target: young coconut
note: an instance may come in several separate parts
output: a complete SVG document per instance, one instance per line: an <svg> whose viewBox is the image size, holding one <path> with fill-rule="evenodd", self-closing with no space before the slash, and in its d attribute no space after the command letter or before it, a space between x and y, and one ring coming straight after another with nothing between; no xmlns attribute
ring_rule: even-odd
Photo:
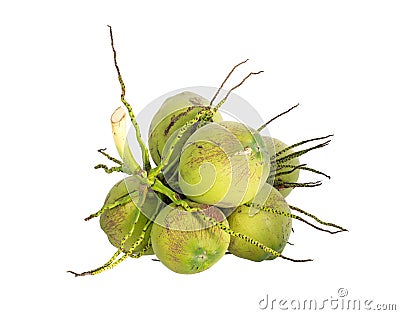
<svg viewBox="0 0 400 315"><path fill-rule="evenodd" d="M176 134L186 123L195 118L196 115L203 109L210 106L210 102L203 97L195 93L189 91L185 91L166 99L154 116L151 122L149 130L149 138L148 143L151 156L156 165L159 165L164 151L165 145L170 138L176 136ZM197 122L183 134L181 140L176 145L174 150L179 153L186 140L195 130L198 124ZM223 121L221 116L217 111L212 118L211 121ZM178 154L173 154L172 160Z"/></svg>
<svg viewBox="0 0 400 315"><path fill-rule="evenodd" d="M207 124L195 131L188 139L182 151L179 166L179 185L182 193L192 200L199 203L210 204L224 208L236 207L253 199L259 189L265 182L269 174L270 164L270 157L261 135L253 129L241 123L232 121Z"/></svg>
<svg viewBox="0 0 400 315"><path fill-rule="evenodd" d="M151 190L145 191L141 189L147 186L142 186L138 176L130 176L115 184L111 189L106 198L104 205L110 205L114 203L120 198L124 196L130 195L131 201L122 205L105 210L100 217L100 225L102 229L106 234L111 244L116 247L119 248L123 239L129 232L132 226L134 227L132 235L125 240L123 251L126 253L138 239L141 233L143 228L147 223L151 214L155 214L159 205L159 197ZM142 251L147 244L150 237L150 232L151 228L149 228L145 235L144 239L139 246L137 246L133 252L133 255L136 255ZM145 255L154 254L151 247L144 252Z"/></svg>
<svg viewBox="0 0 400 315"><path fill-rule="evenodd" d="M207 269L212 266L223 257L229 245L230 235L226 233L216 226L207 221L197 212L189 212L178 206L171 204L161 210L154 223L151 232L151 241L155 254L162 263L171 270L177 273L186 274L198 273ZM202 208L201 212L228 227L230 227L222 211L213 206L198 204L188 201L191 206Z"/></svg>
<svg viewBox="0 0 400 315"><path fill-rule="evenodd" d="M290 236L292 223L292 219L282 215L262 210L254 209L249 205L243 205L238 207L229 215L227 219L231 228L236 231L239 231L260 242L272 249L280 253L282 252ZM273 260L275 256L240 239L232 237L229 246L229 252L236 256L254 261ZM269 184L265 184L256 197L258 203L259 199L264 199L264 207L283 212L290 213L290 208L280 193Z"/></svg>

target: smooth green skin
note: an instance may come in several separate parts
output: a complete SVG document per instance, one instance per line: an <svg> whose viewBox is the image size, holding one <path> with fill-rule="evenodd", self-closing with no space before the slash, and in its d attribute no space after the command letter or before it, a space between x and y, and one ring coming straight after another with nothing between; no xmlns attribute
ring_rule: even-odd
<svg viewBox="0 0 400 315"><path fill-rule="evenodd" d="M168 139L172 140L177 132L189 121L195 117L204 106L208 106L210 103L207 99L195 93L187 91L185 91L167 98L164 102L153 118L149 130L149 138L148 143L151 156L155 164L159 165L166 144ZM176 145L174 154L171 160L178 156L180 151L190 134L194 132L195 128L192 128L187 131L182 138ZM222 121L222 117L218 111L213 117L212 121Z"/></svg>
<svg viewBox="0 0 400 315"><path fill-rule="evenodd" d="M159 224L154 222L151 232L151 240L154 251L159 260L168 268L176 273L185 274L192 274L201 272L208 269L223 257L229 245L230 240L230 236L219 228L204 221L200 215L193 212L186 211L181 208L174 205L170 205L162 209L156 220ZM222 211L215 207L196 204L192 202L189 202L192 207L201 207L206 215L213 218L227 226L229 225Z"/></svg>
<svg viewBox="0 0 400 315"><path fill-rule="evenodd" d="M140 194L136 191L131 194L133 201L121 206L120 206L104 211L100 217L100 225L102 229L106 234L111 244L119 249L122 238L129 232L136 215L139 214L139 218L132 235L126 241L124 245L124 252L127 252L133 243L137 241L145 224L147 223L148 219L134 204L139 204ZM138 177L130 176L125 179L118 182L112 187L105 200L105 205L114 203L119 198L127 194L128 192L127 185L130 191L139 185ZM146 213L150 213L156 211L158 204L158 198L153 192L149 193L141 209L146 209ZM150 226L143 241L133 252L133 254L137 254L147 245L150 235L151 226ZM145 255L149 255L153 254L153 250L150 248L145 253Z"/></svg>
<svg viewBox="0 0 400 315"><path fill-rule="evenodd" d="M203 126L189 137L181 155L179 166L179 185L183 193L190 199L196 202L213 205L223 208L229 208L238 206L252 200L260 187L264 184L269 174L270 158L262 138L258 132L238 122L230 121L224 121Z"/></svg>
<svg viewBox="0 0 400 315"><path fill-rule="evenodd" d="M260 242L266 246L280 253L282 252L289 238L291 231L291 218L276 214L271 213L264 211L254 211L254 208L243 205L234 210L227 218L231 229L235 231L240 232ZM239 238L232 237L228 250L234 255L243 258L254 261L272 260L277 257ZM290 208L280 193L274 188L267 183L262 189L270 192L263 206L290 213Z"/></svg>
<svg viewBox="0 0 400 315"><path fill-rule="evenodd" d="M279 183L284 182L297 183L299 176L301 170L298 169L289 174L276 176L274 179L274 186L279 186ZM275 148L276 153L288 147L285 143L275 138L271 138L263 136L264 141L269 144L272 142ZM278 189L282 196L286 198L293 189L293 188ZM291 160L284 163L288 165L298 166L301 163L297 157ZM281 158L291 154L295 152L294 150L290 149L277 158ZM286 167L279 170L278 169L278 173L292 170Z"/></svg>

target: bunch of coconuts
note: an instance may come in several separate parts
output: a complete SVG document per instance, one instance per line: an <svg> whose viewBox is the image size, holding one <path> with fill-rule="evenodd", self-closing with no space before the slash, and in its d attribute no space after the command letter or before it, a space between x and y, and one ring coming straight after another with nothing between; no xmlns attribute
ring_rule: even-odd
<svg viewBox="0 0 400 315"><path fill-rule="evenodd" d="M81 273L71 271L75 276L94 275L114 267L127 258L138 258L144 255L153 255L172 271L184 274L198 273L211 267L227 253L253 261L271 260L279 257L293 261L308 261L312 259L294 259L281 255L292 231L292 219L297 219L323 231L335 233L346 230L335 224L322 221L315 216L287 203L284 199L294 187L314 187L321 182L298 183L299 171L304 170L328 176L299 162L299 157L311 150L327 145L330 140L303 150L294 150L299 146L313 141L324 140L330 136L306 140L289 146L278 140L260 133L270 121L257 130L239 121L224 121L218 110L225 102L232 91L254 73L250 73L242 82L227 92L224 98L214 106L213 102L234 69L245 61L235 66L211 100L190 91L182 92L165 99L152 120L148 133L148 148L142 139L140 128L130 105L125 99L125 87L117 64L111 26L110 29L111 43L114 54L114 60L122 90L121 99L129 115L141 150L143 165L139 165L126 142L126 111L120 106L111 117L114 141L121 160L112 157L103 150L98 151L118 165L113 167L100 164L94 167L104 169L107 173L121 172L126 175L111 188L101 209L84 220L100 217L100 226L117 250L110 260L100 267ZM333 227L338 230L324 229L291 212L296 211L315 220L321 225Z"/></svg>

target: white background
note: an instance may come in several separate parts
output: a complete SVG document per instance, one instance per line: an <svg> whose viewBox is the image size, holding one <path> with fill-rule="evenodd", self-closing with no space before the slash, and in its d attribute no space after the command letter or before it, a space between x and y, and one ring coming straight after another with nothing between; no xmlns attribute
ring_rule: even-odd
<svg viewBox="0 0 400 315"><path fill-rule="evenodd" d="M143 314L148 313L195 314L261 314L269 311L259 309L259 301L269 295L270 299L336 299L338 288L346 288L351 299L370 299L377 303L400 303L398 298L399 262L397 250L399 209L398 196L398 124L400 60L399 31L399 1L171 1L3 1L0 7L1 45L0 56L1 211L1 314L79 314ZM93 169L94 164L106 162L95 150L106 147L115 155L109 123L109 115L119 104L119 88L110 50L107 24L113 25L120 66L128 89L127 96L137 113L153 99L171 90L194 85L217 86L232 66L247 57L251 60L232 77L231 84L238 82L248 71L265 70L263 74L250 80L236 92L248 101L267 119L300 101L300 108L270 125L271 134L289 143L312 137L335 133L334 141L327 147L304 157L305 162L332 175L320 188L294 190L287 200L323 218L346 226L351 232L334 235L320 232L296 222L291 240L295 245L286 248L285 255L297 258L315 258L312 263L293 263L279 259L268 262L256 263L230 256L225 257L211 269L196 275L177 275L149 257L126 261L113 270L91 277L75 278L65 270L84 271L104 263L114 251L96 221L84 222L82 218L99 209L110 187L121 177L117 174L109 175Z"/></svg>

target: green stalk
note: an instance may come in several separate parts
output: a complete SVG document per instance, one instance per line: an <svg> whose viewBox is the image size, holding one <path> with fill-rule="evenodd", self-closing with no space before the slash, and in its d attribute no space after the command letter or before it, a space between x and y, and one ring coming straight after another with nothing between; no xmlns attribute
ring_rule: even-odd
<svg viewBox="0 0 400 315"><path fill-rule="evenodd" d="M176 145L186 131L195 123L199 121L206 111L207 110L201 110L193 119L186 122L184 126L181 127L179 131L175 138L173 140L170 146L166 155L162 157L161 161L157 167L152 169L149 171L148 180L152 183L160 173L164 167L166 167L171 157Z"/></svg>
<svg viewBox="0 0 400 315"><path fill-rule="evenodd" d="M142 152L143 166L144 169L147 173L151 168L148 150L141 136L140 129L135 116L132 109L131 105L125 100L125 95L126 91L124 82L118 66L117 60L117 56L116 51L114 46L114 42L112 30L112 27L108 25L110 34L111 44L114 60L114 64L118 75L118 79L120 84L121 90L121 95L120 97L121 101L125 106L128 111L132 124L135 129L136 134L136 138L140 146Z"/></svg>
<svg viewBox="0 0 400 315"><path fill-rule="evenodd" d="M163 184L160 180L156 179L152 185L153 190L161 193L166 196L175 204L182 207L187 211L190 212L194 212L199 211L202 209L200 208L194 208L190 207L188 203L184 200L180 199L180 195L175 192L168 187Z"/></svg>

